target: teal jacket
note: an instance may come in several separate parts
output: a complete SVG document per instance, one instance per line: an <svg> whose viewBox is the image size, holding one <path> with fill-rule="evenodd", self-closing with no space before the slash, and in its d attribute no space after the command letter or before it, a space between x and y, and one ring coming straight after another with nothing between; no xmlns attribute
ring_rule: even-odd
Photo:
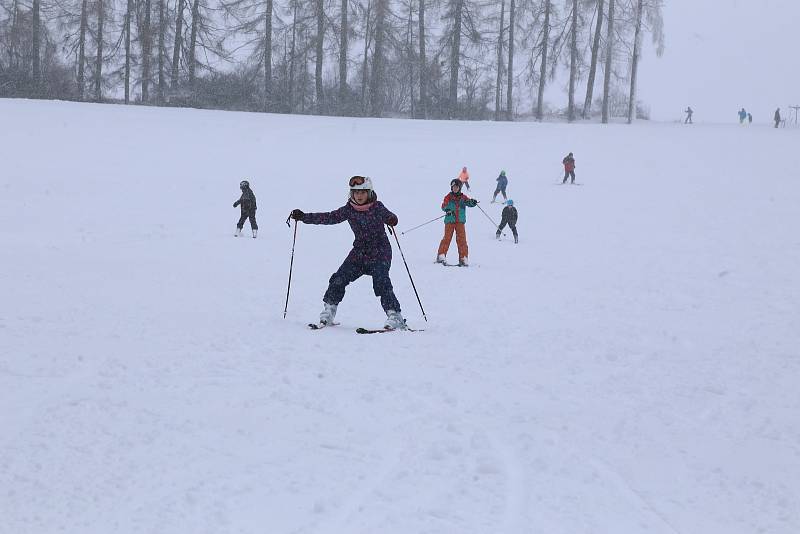
<svg viewBox="0 0 800 534"><path fill-rule="evenodd" d="M466 223L466 207L473 207L477 205L477 200L472 199L461 193L452 193L452 192L445 196L441 206L443 211L448 212L444 220L445 223Z"/></svg>

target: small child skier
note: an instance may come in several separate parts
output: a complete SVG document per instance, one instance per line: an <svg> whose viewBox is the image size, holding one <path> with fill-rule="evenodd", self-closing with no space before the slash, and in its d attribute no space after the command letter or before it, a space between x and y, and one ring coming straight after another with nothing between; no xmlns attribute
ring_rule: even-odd
<svg viewBox="0 0 800 534"><path fill-rule="evenodd" d="M461 171L457 178L462 184L462 186L466 186L466 188L469 192L470 189L469 180L470 177L466 166L464 166Z"/></svg>
<svg viewBox="0 0 800 534"><path fill-rule="evenodd" d="M505 170L501 170L500 174L497 179L497 186L495 191L493 195L492 203L496 203L496 198L498 194L502 193L503 199L507 200L506 188L508 183L508 180L506 175Z"/></svg>
<svg viewBox="0 0 800 534"><path fill-rule="evenodd" d="M515 244L518 244L518 234L516 224L518 217L518 213L513 204L513 200L509 200L505 201L506 207L502 210L501 221L496 233L496 237L499 241L503 228L508 225L512 232Z"/></svg>
<svg viewBox="0 0 800 534"><path fill-rule="evenodd" d="M243 180L240 184L240 189L242 192L241 198L232 205L235 208L240 205L241 215L237 225L237 229L235 233L235 237L241 236L245 220L249 219L252 231L252 237L255 238L257 237L258 226L256 220L256 213L257 207L256 198L247 180Z"/></svg>
<svg viewBox="0 0 800 534"><path fill-rule="evenodd" d="M571 184L575 184L575 174L574 170L576 166L572 151L561 161L564 166L565 173L562 184L566 184L568 178L571 178Z"/></svg>
<svg viewBox="0 0 800 534"><path fill-rule="evenodd" d="M383 225L393 227L398 224L398 217L386 208L377 198L371 179L363 176L352 176L349 181L350 193L347 204L331 212L305 213L298 209L292 211L289 217L307 224L332 225L347 221L355 236L353 247L337 271L330 277L328 287L323 297L324 306L320 316L320 324L324 326L333 324L339 303L343 300L347 285L364 275L372 276L374 294L380 298L381 304L386 314L385 328L395 330L403 330L407 328L405 320L401 314L401 307L394 293L389 274L392 257L392 248Z"/></svg>
<svg viewBox="0 0 800 534"><path fill-rule="evenodd" d="M442 210L446 212L444 236L439 245L436 262L446 264L446 257L454 232L456 236L456 241L459 257L458 265L464 267L468 266L468 247L465 228L466 216L466 207L475 207L478 203L477 199L472 199L461 193L462 183L459 179L454 179L450 182L451 192L445 196L441 206Z"/></svg>

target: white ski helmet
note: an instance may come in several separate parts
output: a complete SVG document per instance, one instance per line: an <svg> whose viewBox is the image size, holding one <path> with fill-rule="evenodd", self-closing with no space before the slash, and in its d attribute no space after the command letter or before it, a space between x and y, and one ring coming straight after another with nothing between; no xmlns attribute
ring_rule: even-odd
<svg viewBox="0 0 800 534"><path fill-rule="evenodd" d="M349 178L350 198L351 200L353 197L353 191L360 190L364 190L369 191L369 201L372 202L377 198L372 184L371 177L356 175Z"/></svg>

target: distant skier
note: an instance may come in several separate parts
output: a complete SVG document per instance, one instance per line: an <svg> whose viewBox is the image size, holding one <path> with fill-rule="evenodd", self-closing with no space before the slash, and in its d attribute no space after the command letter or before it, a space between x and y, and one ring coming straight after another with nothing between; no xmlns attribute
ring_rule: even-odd
<svg viewBox="0 0 800 534"><path fill-rule="evenodd" d="M518 213L513 204L513 200L508 200L505 202L506 206L502 211L501 221L495 236L499 240L503 229L507 224L510 228L513 235L515 244L518 244L518 234L516 224L518 217Z"/></svg>
<svg viewBox="0 0 800 534"><path fill-rule="evenodd" d="M352 176L349 181L350 192L348 202L340 208L331 212L305 213L298 209L292 211L289 217L307 224L332 225L347 221L355 236L353 247L337 271L330 277L328 287L323 297L324 306L320 316L320 324L324 326L333 324L338 307L344 296L347 285L364 275L372 276L374 294L380 298L381 305L386 314L385 329L402 330L407 329L405 320L401 314L401 307L395 295L389 274L392 257L392 250L384 225L395 227L398 222L397 216L386 208L377 198L371 179L363 176Z"/></svg>
<svg viewBox="0 0 800 534"><path fill-rule="evenodd" d="M748 124L752 124L752 117L751 113L748 112L747 115Z"/></svg>
<svg viewBox="0 0 800 534"><path fill-rule="evenodd" d="M496 198L498 194L502 194L504 200L507 200L506 188L508 183L508 179L506 175L505 170L501 170L500 174L497 179L497 186L495 192L494 190L493 198L491 202L494 203L496 202Z"/></svg>
<svg viewBox="0 0 800 534"><path fill-rule="evenodd" d="M256 213L257 207L256 198L247 180L240 181L240 189L242 192L241 198L233 204L233 208L240 207L241 216L237 224L237 229L235 233L235 237L241 236L245 220L249 219L252 231L252 237L256 239L258 228L256 217Z"/></svg>
<svg viewBox="0 0 800 534"><path fill-rule="evenodd" d="M689 106L685 111L686 112L687 116L685 120L685 124L693 124L692 119L693 111L691 107Z"/></svg>
<svg viewBox="0 0 800 534"><path fill-rule="evenodd" d="M437 254L437 263L446 264L446 257L454 232L456 236L456 241L459 257L459 266L468 266L468 246L465 228L466 218L466 207L475 207L479 202L461 193L462 183L459 179L453 179L450 183L452 191L445 196L441 206L442 210L446 212L444 236L440 243Z"/></svg>
<svg viewBox="0 0 800 534"><path fill-rule="evenodd" d="M571 178L571 184L575 184L575 174L574 170L576 166L572 151L561 161L564 166L565 173L562 184L566 184L568 178Z"/></svg>
<svg viewBox="0 0 800 534"><path fill-rule="evenodd" d="M738 113L740 124L744 124L744 122L747 116L747 113L745 109L743 107Z"/></svg>
<svg viewBox="0 0 800 534"><path fill-rule="evenodd" d="M461 171L457 178L461 182L463 186L465 186L468 191L470 190L469 179L470 177L466 166L464 166Z"/></svg>
<svg viewBox="0 0 800 534"><path fill-rule="evenodd" d="M777 108L774 114L775 128L778 128L781 121L780 108Z"/></svg>

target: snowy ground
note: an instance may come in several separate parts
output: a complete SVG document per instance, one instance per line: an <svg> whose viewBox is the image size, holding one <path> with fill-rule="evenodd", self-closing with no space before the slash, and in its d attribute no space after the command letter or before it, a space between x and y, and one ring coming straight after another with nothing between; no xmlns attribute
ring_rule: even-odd
<svg viewBox="0 0 800 534"><path fill-rule="evenodd" d="M597 125L461 123L300 117L10 100L0 100L0 528L2 533L528 534L632 533L795 534L800 530L800 182L800 131L732 125ZM367 173L404 230L437 216L449 181L464 164L472 171L472 193L494 219L501 208L489 203L498 171L507 170L510 193L520 211L520 244L493 240L494 230L477 208L468 213L471 268L447 270L432 263L443 227L438 221L400 238L429 320L424 322L397 249L391 275L409 324L426 332L360 336L353 329L380 326L384 317L367 278L350 287L333 329L311 332L328 278L347 253L352 238L348 227L299 226L289 315L282 319L292 235L284 222L289 210L326 211L343 205L348 175ZM260 238L233 238L238 181L249 178L259 203ZM580 186L560 186L560 159L573 150Z"/></svg>

